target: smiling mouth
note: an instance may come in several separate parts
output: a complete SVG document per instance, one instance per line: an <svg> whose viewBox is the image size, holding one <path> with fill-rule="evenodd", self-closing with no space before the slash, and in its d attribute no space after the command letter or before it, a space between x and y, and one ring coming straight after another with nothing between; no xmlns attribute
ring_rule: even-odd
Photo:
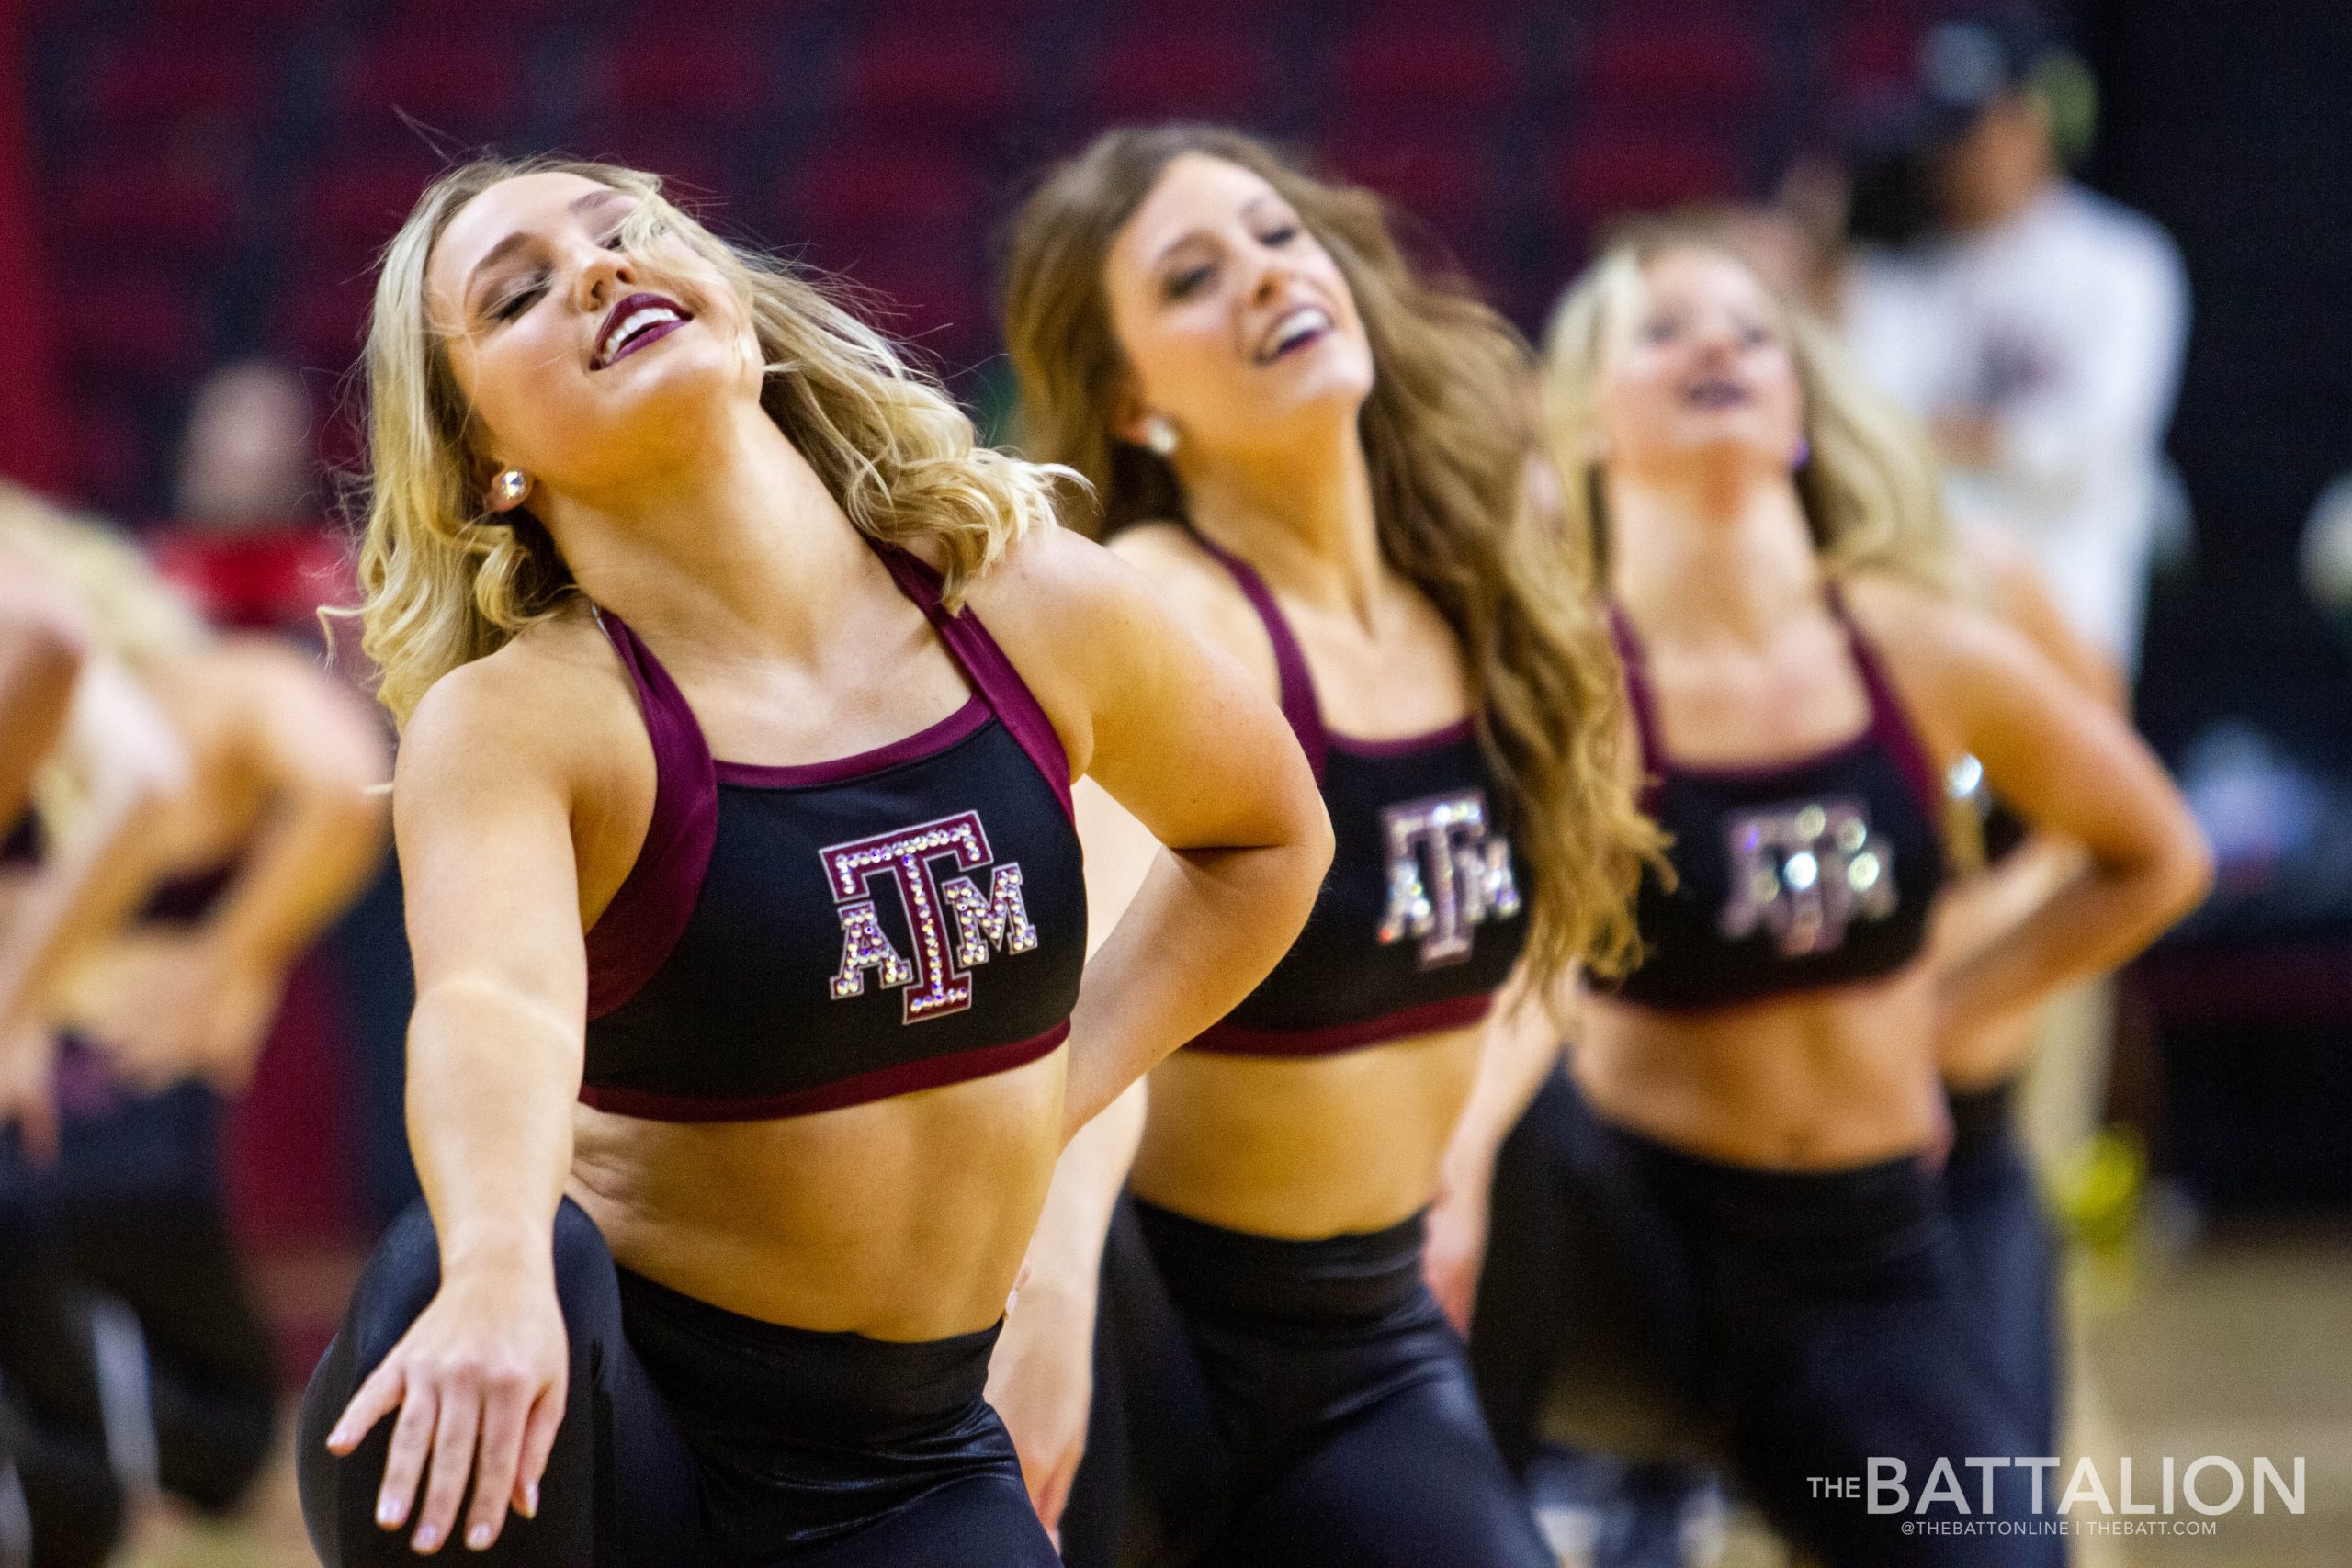
<svg viewBox="0 0 2352 1568"><path fill-rule="evenodd" d="M1682 398L1687 406L1705 410L1718 410L1740 406L1751 401L1752 395L1745 386L1734 380L1715 378L1697 382L1683 389Z"/></svg>
<svg viewBox="0 0 2352 1568"><path fill-rule="evenodd" d="M599 370L665 336L694 319L682 306L665 297L642 292L630 295L616 302L605 319L590 368Z"/></svg>
<svg viewBox="0 0 2352 1568"><path fill-rule="evenodd" d="M1332 331L1334 324L1330 314L1319 306L1301 305L1285 311L1262 341L1255 357L1256 364L1265 365L1317 342Z"/></svg>

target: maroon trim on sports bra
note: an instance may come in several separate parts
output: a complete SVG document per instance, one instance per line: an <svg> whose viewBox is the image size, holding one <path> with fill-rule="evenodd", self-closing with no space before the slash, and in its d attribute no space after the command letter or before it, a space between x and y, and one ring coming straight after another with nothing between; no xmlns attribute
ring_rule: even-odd
<svg viewBox="0 0 2352 1568"><path fill-rule="evenodd" d="M1883 746L1933 819L1940 820L1945 803L1921 741L1877 652L1850 615L1837 582L1826 583L1826 604L1844 634L1869 706L1869 722L1859 734L1810 753L1782 760L1742 764L1687 764L1667 759L1661 741L1661 728L1638 634L1621 604L1610 603L1609 614L1640 742L1645 771L1644 802L1651 802L1668 773L1693 778L1733 782L1763 778L1833 761L1874 744Z"/></svg>
<svg viewBox="0 0 2352 1568"><path fill-rule="evenodd" d="M1281 708L1305 753L1318 786L1324 776L1330 739L1325 728L1305 655L1268 585L1253 567L1194 530L1190 536L1227 570L1259 617L1270 639L1276 664Z"/></svg>
<svg viewBox="0 0 2352 1568"><path fill-rule="evenodd" d="M1444 999L1365 1020L1299 1030L1266 1029L1221 1021L1186 1045L1186 1051L1240 1056L1296 1057L1335 1055L1388 1042L1465 1027L1484 1020L1493 1006L1494 994L1482 992Z"/></svg>
<svg viewBox="0 0 2352 1568"><path fill-rule="evenodd" d="M1872 714L1871 726L1915 791L1931 825L1943 822L1947 801L1939 769L1934 766L1881 656L1851 615L1839 585L1834 580L1827 584L1828 605L1846 631L1854 661L1869 692Z"/></svg>
<svg viewBox="0 0 2352 1568"><path fill-rule="evenodd" d="M1665 769L1654 694L1649 682L1642 646L1629 616L1621 604L1611 599L1607 607L1611 635L1619 658L1629 705L1635 726L1643 776L1641 800L1645 807L1652 803L1663 784Z"/></svg>
<svg viewBox="0 0 2352 1568"><path fill-rule="evenodd" d="M812 786L842 782L939 753L984 728L993 715L990 706L976 693L953 714L914 734L879 747L841 758L803 764L761 764L715 760L713 764L718 783L778 789Z"/></svg>
<svg viewBox="0 0 2352 1568"><path fill-rule="evenodd" d="M1009 1071L1047 1055L1063 1043L1070 1029L1066 1019L1046 1032L1032 1038L896 1065L802 1089L764 1096L715 1098L582 1086L578 1099L595 1110L648 1120L686 1122L764 1121L808 1115L959 1083Z"/></svg>
<svg viewBox="0 0 2352 1568"><path fill-rule="evenodd" d="M1069 761L1057 730L1009 659L969 607L950 615L942 601L940 573L903 548L862 535L877 553L902 592L921 608L983 699L1046 778L1067 817L1073 817Z"/></svg>
<svg viewBox="0 0 2352 1568"><path fill-rule="evenodd" d="M645 837L628 876L585 937L589 986L587 1018L602 1018L628 1001L664 963L690 919L716 842L717 811L714 765L698 724L682 694L659 660L616 613L598 608L597 620L631 677L656 762L656 796Z"/></svg>
<svg viewBox="0 0 2352 1568"><path fill-rule="evenodd" d="M1475 721L1469 716L1428 732L1401 738L1367 739L1344 736L1327 728L1303 650L1271 590L1253 567L1195 531L1191 536L1229 572L1260 619L1272 644L1276 663L1282 711L1301 745L1318 785L1325 774L1329 750L1370 760L1395 759L1457 743L1476 734Z"/></svg>

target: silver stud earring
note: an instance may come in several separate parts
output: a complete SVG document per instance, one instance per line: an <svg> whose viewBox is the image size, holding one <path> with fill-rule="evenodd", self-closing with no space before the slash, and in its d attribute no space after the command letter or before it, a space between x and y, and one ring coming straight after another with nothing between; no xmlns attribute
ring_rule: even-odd
<svg viewBox="0 0 2352 1568"><path fill-rule="evenodd" d="M519 503L529 492L532 481L526 474L517 468L508 468L501 471L493 480L494 493L499 500L510 505Z"/></svg>
<svg viewBox="0 0 2352 1568"><path fill-rule="evenodd" d="M1144 444L1155 454L1164 459L1171 456L1179 445L1179 437L1175 426L1164 416L1156 414L1148 417L1144 423Z"/></svg>

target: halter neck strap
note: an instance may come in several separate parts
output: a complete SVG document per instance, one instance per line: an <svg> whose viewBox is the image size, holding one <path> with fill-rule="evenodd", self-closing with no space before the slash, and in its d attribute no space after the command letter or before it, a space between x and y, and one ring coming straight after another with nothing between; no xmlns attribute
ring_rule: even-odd
<svg viewBox="0 0 2352 1568"><path fill-rule="evenodd" d="M1872 730L1918 796L1931 821L1940 821L1948 800L1937 770L1877 649L1852 615L1841 587L1833 578L1825 586L1827 607L1845 633L1853 662L1865 686L1871 707Z"/></svg>
<svg viewBox="0 0 2352 1568"><path fill-rule="evenodd" d="M1637 633L1623 605L1612 600L1607 605L1611 636L1621 664L1628 703L1636 729L1644 774L1648 782L1663 765L1659 722L1643 649ZM1645 781L1645 791L1652 786Z"/></svg>
<svg viewBox="0 0 2352 1568"><path fill-rule="evenodd" d="M589 985L587 1017L594 1021L616 1010L651 978L675 945L690 919L714 849L717 832L717 795L714 765L701 728L678 686L651 651L616 612L592 604L595 618L631 679L656 762L656 795L645 838L627 878L585 936Z"/></svg>
<svg viewBox="0 0 2352 1568"><path fill-rule="evenodd" d="M1318 785L1325 773L1329 743L1305 656L1270 587L1252 566L1193 529L1190 536L1230 574L1261 621L1272 645L1277 671L1281 707L1305 753Z"/></svg>
<svg viewBox="0 0 2352 1568"><path fill-rule="evenodd" d="M1069 763L1057 731L1000 645L968 606L951 615L944 604L942 577L933 567L902 547L861 533L887 567L899 589L922 610L940 638L984 701L1044 776L1068 818L1073 814Z"/></svg>

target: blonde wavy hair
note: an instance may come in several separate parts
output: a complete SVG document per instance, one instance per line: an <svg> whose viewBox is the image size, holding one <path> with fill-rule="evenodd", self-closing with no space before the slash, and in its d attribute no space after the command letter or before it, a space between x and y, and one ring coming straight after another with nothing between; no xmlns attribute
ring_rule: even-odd
<svg viewBox="0 0 2352 1568"><path fill-rule="evenodd" d="M819 285L779 260L726 242L663 196L657 175L610 164L550 158L473 161L447 172L428 187L382 257L364 360L368 455L361 556L363 648L381 670L379 699L403 725L427 688L451 669L487 654L560 610L575 587L549 536L526 513L490 513L482 504L488 462L482 428L460 389L427 310L425 271L433 248L455 214L482 192L512 177L548 171L577 175L639 198L620 234L622 246L658 267L660 245L681 243L719 272L752 320L765 369L761 403L861 531L891 543L932 542L944 562L948 605L1023 532L1054 517L1053 473L977 445L972 423L943 389Z"/></svg>
<svg viewBox="0 0 2352 1568"><path fill-rule="evenodd" d="M1104 295L1104 263L1116 236L1174 159L1190 152L1219 158L1258 174L1291 205L1345 276L1370 339L1377 377L1360 418L1384 558L1433 603L1461 642L1481 737L1510 795L1512 831L1535 872L1529 957L1539 981L1552 981L1579 961L1604 973L1623 970L1636 953L1631 903L1642 863L1659 842L1622 784L1623 687L1589 582L1560 570L1556 548L1526 521L1521 486L1535 439L1525 394L1533 363L1524 340L1456 280L1426 275L1400 251L1386 209L1373 192L1313 177L1257 141L1226 129L1171 126L1114 130L1051 173L1019 212L1011 235L1004 301L1005 334L1019 383L1024 446L1036 457L1069 466L1091 483L1101 511L1091 531L1109 534L1139 521L1182 521L1186 502L1173 468L1150 452L1114 436L1114 407L1127 372Z"/></svg>
<svg viewBox="0 0 2352 1568"><path fill-rule="evenodd" d="M12 482L0 479L0 556L14 554L70 594L88 617L97 647L141 676L207 647L213 635L198 611L158 573L146 556L127 535L101 519L74 513Z"/></svg>
<svg viewBox="0 0 2352 1568"><path fill-rule="evenodd" d="M1600 386L1614 333L1640 306L1646 269L1668 253L1695 250L1724 256L1747 271L1772 301L1784 323L1802 392L1807 457L1793 477L1818 556L1833 578L1882 570L1943 594L1958 592L1962 579L1941 497L1936 459L1925 432L1871 385L1826 328L1774 288L1716 230L1702 221L1671 220L1639 223L1622 230L1563 297L1545 333L1542 380L1546 444L1561 476L1560 506L1569 551L1581 569L1605 580L1608 539L1599 450Z"/></svg>

